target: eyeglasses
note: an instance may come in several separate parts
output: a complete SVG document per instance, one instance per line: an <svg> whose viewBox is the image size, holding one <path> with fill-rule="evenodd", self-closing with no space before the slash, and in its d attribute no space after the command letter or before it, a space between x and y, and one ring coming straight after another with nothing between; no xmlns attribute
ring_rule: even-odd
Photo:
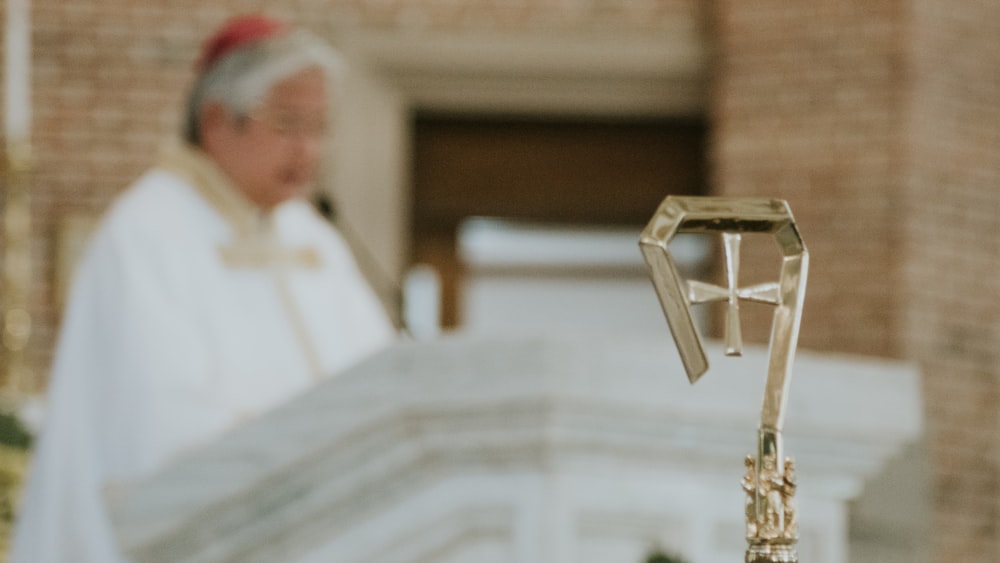
<svg viewBox="0 0 1000 563"><path fill-rule="evenodd" d="M306 116L289 111L264 108L249 114L249 118L268 127L278 134L284 136L292 137L321 138L326 136L329 131L329 122L324 118Z"/></svg>

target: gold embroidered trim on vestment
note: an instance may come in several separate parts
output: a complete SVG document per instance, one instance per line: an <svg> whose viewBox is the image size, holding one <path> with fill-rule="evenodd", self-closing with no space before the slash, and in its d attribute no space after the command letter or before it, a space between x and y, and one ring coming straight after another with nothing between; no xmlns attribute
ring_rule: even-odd
<svg viewBox="0 0 1000 563"><path fill-rule="evenodd" d="M234 240L219 248L220 255L227 266L235 268L263 268L275 266L302 267L313 269L321 266L321 257L315 249L308 247L289 247L282 244L274 228L273 214L259 209L240 193L216 164L198 148L185 144L172 143L161 153L160 166L187 179L198 191L226 220L234 230Z"/></svg>
<svg viewBox="0 0 1000 563"><path fill-rule="evenodd" d="M292 247L283 245L275 229L273 214L259 209L243 196L214 162L198 148L187 144L172 143L161 154L160 167L186 178L198 191L226 220L233 227L234 239L218 248L223 263L232 268L270 269L280 299L293 332L301 347L315 380L322 376L320 360L304 320L290 290L286 273L293 267L316 269L322 266L322 259L317 250L308 246Z"/></svg>

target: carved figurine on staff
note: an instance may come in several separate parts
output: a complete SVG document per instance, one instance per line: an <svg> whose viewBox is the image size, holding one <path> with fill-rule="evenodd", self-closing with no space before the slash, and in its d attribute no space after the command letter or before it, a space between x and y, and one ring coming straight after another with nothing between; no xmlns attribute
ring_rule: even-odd
<svg viewBox="0 0 1000 563"><path fill-rule="evenodd" d="M743 352L738 306L742 300L776 305L770 340L767 379L759 428L756 455L748 455L742 485L746 495L745 513L747 543L745 563L797 563L798 517L794 499L797 482L794 462L783 455L782 428L801 316L808 262L808 254L785 201L759 198L685 197L670 196L664 200L640 236L640 244L662 307L690 381L696 382L708 369L707 355L690 310L693 304L726 301L725 346L727 355L738 356ZM721 286L682 278L670 252L669 243L678 233L720 233L723 239L726 265L726 286ZM766 233L774 236L782 256L780 280L747 287L738 286L739 250L742 233Z"/></svg>

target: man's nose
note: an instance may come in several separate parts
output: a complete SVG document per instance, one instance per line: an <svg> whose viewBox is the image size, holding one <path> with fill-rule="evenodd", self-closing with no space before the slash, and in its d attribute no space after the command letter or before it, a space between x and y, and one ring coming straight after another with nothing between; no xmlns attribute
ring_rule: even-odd
<svg viewBox="0 0 1000 563"><path fill-rule="evenodd" d="M326 143L326 135L309 132L301 132L296 135L295 144L300 155L303 159L309 162L314 162L320 158Z"/></svg>

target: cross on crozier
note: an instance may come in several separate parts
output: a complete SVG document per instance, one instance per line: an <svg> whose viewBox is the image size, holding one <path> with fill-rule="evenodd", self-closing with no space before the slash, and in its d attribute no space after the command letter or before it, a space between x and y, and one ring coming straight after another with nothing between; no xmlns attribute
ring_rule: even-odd
<svg viewBox="0 0 1000 563"><path fill-rule="evenodd" d="M727 285L724 287L696 280L687 280L687 294L689 302L693 304L727 301L725 332L725 355L730 356L741 356L743 347L739 314L739 301L743 300L778 305L780 301L780 283L770 282L743 288L738 287L738 277L740 264L739 257L741 238L739 233L723 232L723 237Z"/></svg>

